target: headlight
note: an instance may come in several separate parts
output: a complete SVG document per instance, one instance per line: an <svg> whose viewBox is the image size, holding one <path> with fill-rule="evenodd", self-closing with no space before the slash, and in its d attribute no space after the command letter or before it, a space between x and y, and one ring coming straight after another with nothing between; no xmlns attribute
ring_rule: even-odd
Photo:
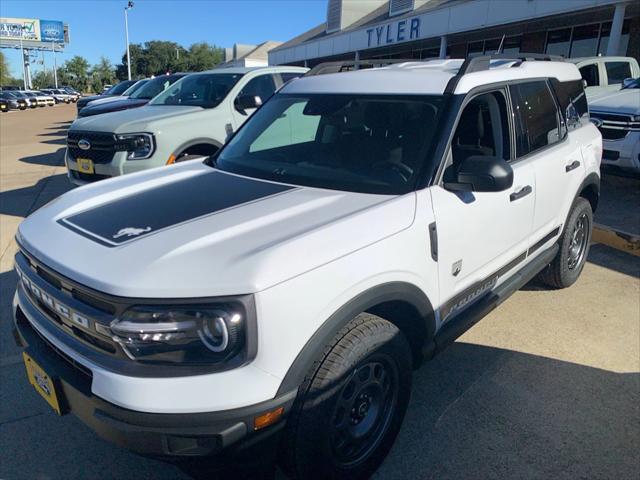
<svg viewBox="0 0 640 480"><path fill-rule="evenodd" d="M139 306L128 309L117 319L112 322L110 326L114 341L121 345L126 354L135 361L171 364L206 365L228 361L235 358L242 360L246 358L247 319L245 310L241 304L229 303L210 305L144 306Z"/></svg>
<svg viewBox="0 0 640 480"><path fill-rule="evenodd" d="M148 158L153 154L154 148L154 142L153 135L146 133L137 133L135 134L117 135L117 150L128 152L127 159L129 160L144 159Z"/></svg>

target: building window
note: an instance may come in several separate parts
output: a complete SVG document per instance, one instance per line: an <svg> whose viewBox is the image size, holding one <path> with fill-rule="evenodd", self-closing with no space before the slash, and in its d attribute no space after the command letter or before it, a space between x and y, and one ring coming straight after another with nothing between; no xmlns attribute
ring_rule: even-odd
<svg viewBox="0 0 640 480"><path fill-rule="evenodd" d="M482 41L478 41L476 42L472 42L468 43L467 52L467 56L477 55L480 54L484 53L484 42Z"/></svg>
<svg viewBox="0 0 640 480"><path fill-rule="evenodd" d="M502 53L511 54L519 53L522 37L520 36L512 36L514 37L498 38L490 39L483 41L470 42L467 47L467 56L471 56L481 54L494 54L498 52L502 43Z"/></svg>
<svg viewBox="0 0 640 480"><path fill-rule="evenodd" d="M598 50L598 54L606 55L608 43L610 35L612 23L608 22L602 24L602 28ZM629 41L630 24L630 20L628 19L623 22L622 32L619 47L619 52L615 53L621 55L626 55L627 50Z"/></svg>
<svg viewBox="0 0 640 480"><path fill-rule="evenodd" d="M546 52L547 54L569 56L571 37L571 28L556 30L547 32L547 39Z"/></svg>
<svg viewBox="0 0 640 480"><path fill-rule="evenodd" d="M598 45L598 39L600 31L600 24L594 24L574 28L573 31L571 49L570 53L571 57L580 57L593 56L596 54Z"/></svg>

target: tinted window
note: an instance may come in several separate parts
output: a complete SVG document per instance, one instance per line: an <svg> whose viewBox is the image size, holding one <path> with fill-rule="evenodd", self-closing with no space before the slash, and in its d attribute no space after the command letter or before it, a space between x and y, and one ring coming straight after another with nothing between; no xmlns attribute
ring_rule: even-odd
<svg viewBox="0 0 640 480"><path fill-rule="evenodd" d="M588 107L586 97L581 80L562 82L553 79L552 84L557 96L561 111L564 113L568 126L573 127L580 125L582 120L588 120Z"/></svg>
<svg viewBox="0 0 640 480"><path fill-rule="evenodd" d="M160 76L148 81L139 88L130 94L130 98L137 99L144 99L149 100L155 97L164 91L178 80L185 75L174 74L172 75L166 75Z"/></svg>
<svg viewBox="0 0 640 480"><path fill-rule="evenodd" d="M567 28L548 32L547 37L546 53L557 55L568 56L571 36L571 29Z"/></svg>
<svg viewBox="0 0 640 480"><path fill-rule="evenodd" d="M516 118L519 124L516 149L517 156L522 156L536 151L558 141L560 137L559 132L557 109L550 91L545 81L538 81L514 85L509 88L512 95Z"/></svg>
<svg viewBox="0 0 640 480"><path fill-rule="evenodd" d="M607 74L608 80L608 84L621 84L623 80L632 76L631 71L630 62L605 62L605 66Z"/></svg>
<svg viewBox="0 0 640 480"><path fill-rule="evenodd" d="M275 90L275 85L272 77L269 73L268 75L261 75L250 80L244 87L238 96L256 96L260 97L263 103L272 96Z"/></svg>
<svg viewBox="0 0 640 480"><path fill-rule="evenodd" d="M572 58L592 56L595 55L597 50L600 25L598 24L586 25L588 26L575 27L573 31L571 50L570 54Z"/></svg>
<svg viewBox="0 0 640 480"><path fill-rule="evenodd" d="M113 95L120 95L132 85L137 81L123 81L112 87L104 94Z"/></svg>
<svg viewBox="0 0 640 480"><path fill-rule="evenodd" d="M439 130L440 113L446 100L445 96L430 96L334 95L328 94L306 95L280 95L275 96L253 114L217 157L216 166L221 169L245 175L293 184L340 190L386 194L403 194L413 189L434 137Z"/></svg>
<svg viewBox="0 0 640 480"><path fill-rule="evenodd" d="M595 86L600 86L598 70L598 64L590 64L592 65L587 65L580 68L579 70L582 77L586 82L588 87Z"/></svg>
<svg viewBox="0 0 640 480"><path fill-rule="evenodd" d="M217 106L226 96L231 89L243 75L230 73L195 74L187 76L163 92L150 102L150 105L170 105L193 106L205 108L212 108Z"/></svg>

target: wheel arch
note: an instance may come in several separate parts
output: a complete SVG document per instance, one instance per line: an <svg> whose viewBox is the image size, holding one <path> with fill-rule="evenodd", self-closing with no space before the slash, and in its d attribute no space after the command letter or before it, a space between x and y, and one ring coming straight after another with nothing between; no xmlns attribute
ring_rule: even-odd
<svg viewBox="0 0 640 480"><path fill-rule="evenodd" d="M177 157L186 151L195 147L205 147L214 148L218 150L222 147L222 143L216 140L209 138L195 138L197 139L192 139L176 148L173 154Z"/></svg>
<svg viewBox="0 0 640 480"><path fill-rule="evenodd" d="M321 326L307 342L297 356L284 377L277 394L278 395L297 389L303 382L309 370L325 351L326 347L343 327L359 314L365 312L380 316L397 326L405 335L411 346L414 365L418 365L423 359L423 347L435 336L435 319L433 305L423 291L413 284L402 282L391 282L376 286L361 293L336 310Z"/></svg>
<svg viewBox="0 0 640 480"><path fill-rule="evenodd" d="M591 172L585 179L582 183L575 198L580 197L585 198L591 205L592 210L595 214L599 201L600 193L600 178L596 172Z"/></svg>

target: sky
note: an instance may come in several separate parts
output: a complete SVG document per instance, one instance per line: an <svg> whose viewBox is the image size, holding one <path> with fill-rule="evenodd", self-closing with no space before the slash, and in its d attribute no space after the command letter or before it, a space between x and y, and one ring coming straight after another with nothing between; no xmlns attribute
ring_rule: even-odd
<svg viewBox="0 0 640 480"><path fill-rule="evenodd" d="M186 47L194 43L203 41L223 47L230 47L235 43L258 44L268 40L286 41L325 21L327 0L135 0L133 9L129 10L129 43L141 43L151 40L164 40L176 42ZM36 18L62 21L69 25L70 41L63 54L55 54L58 65L77 54L85 57L92 65L98 62L101 56L108 58L114 65L120 63L125 50L124 8L127 4L127 0L84 0L66 1L0 0L0 17ZM2 49L8 59L13 77L22 78L19 50ZM48 52L44 59L46 68L51 68L53 64L52 52ZM36 64L31 66L34 72L42 69L42 65Z"/></svg>

